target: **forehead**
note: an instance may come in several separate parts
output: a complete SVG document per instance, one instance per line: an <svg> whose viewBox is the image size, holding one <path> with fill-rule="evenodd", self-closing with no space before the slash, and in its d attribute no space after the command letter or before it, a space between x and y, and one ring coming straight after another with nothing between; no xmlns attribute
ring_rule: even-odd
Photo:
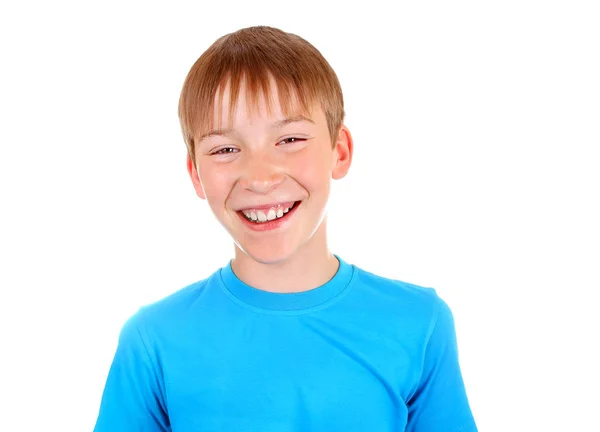
<svg viewBox="0 0 600 432"><path fill-rule="evenodd" d="M225 128L232 128L237 120L257 117L265 119L270 118L280 119L301 116L310 117L318 108L313 102L308 100L296 91L285 87L270 79L267 85L259 83L254 85L241 79L237 86L229 80L218 87L209 110L208 123L200 126L202 131Z"/></svg>

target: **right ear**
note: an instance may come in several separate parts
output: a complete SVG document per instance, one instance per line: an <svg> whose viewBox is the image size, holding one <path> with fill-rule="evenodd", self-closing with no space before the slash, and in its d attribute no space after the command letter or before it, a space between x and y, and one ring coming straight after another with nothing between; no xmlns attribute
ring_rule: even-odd
<svg viewBox="0 0 600 432"><path fill-rule="evenodd" d="M186 162L187 164L187 169L192 181L195 190L197 195L202 199L206 199L206 195L203 188L201 181L198 174L196 166L193 162L189 154L188 153Z"/></svg>

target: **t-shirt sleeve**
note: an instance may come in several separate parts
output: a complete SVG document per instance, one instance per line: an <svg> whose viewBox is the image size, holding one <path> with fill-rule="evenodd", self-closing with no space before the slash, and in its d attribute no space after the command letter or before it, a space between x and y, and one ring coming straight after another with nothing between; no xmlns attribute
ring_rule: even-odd
<svg viewBox="0 0 600 432"><path fill-rule="evenodd" d="M155 432L171 431L164 401L162 378L158 372L157 363L145 332L142 320L142 309L126 322L121 331L117 348L107 379L94 432L132 432L139 431Z"/></svg>
<svg viewBox="0 0 600 432"><path fill-rule="evenodd" d="M437 309L433 329L425 350L421 378L414 393L407 403L409 412L406 432L476 432L477 430L468 401L459 364L457 344L454 321L451 310L445 302L436 296Z"/></svg>

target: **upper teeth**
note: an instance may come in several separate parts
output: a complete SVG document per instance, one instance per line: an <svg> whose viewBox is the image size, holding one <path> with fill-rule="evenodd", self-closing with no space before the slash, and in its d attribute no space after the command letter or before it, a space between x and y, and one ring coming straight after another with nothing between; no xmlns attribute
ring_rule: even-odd
<svg viewBox="0 0 600 432"><path fill-rule="evenodd" d="M242 213L249 219L253 221L260 222L264 222L280 218L286 213L290 210L291 206L284 208L280 207L275 208L273 207L266 212L262 210L242 210Z"/></svg>

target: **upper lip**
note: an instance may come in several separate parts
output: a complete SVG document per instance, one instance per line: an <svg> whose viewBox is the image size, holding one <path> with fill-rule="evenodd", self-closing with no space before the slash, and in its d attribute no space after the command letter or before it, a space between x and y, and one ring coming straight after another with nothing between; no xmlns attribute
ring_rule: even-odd
<svg viewBox="0 0 600 432"><path fill-rule="evenodd" d="M289 200L287 201L279 201L272 203L265 204L249 205L244 206L238 209L238 211L249 210L267 210L271 208L276 208L279 206L283 207L282 208L290 207L297 201Z"/></svg>

